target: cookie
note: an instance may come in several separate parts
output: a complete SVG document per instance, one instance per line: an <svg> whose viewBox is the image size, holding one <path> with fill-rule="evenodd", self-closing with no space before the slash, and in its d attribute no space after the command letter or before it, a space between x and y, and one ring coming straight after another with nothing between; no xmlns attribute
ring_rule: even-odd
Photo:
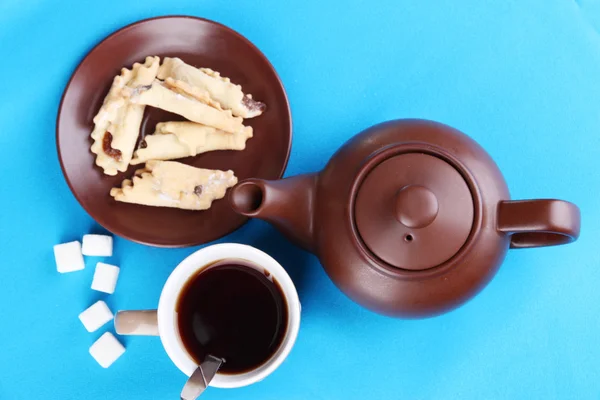
<svg viewBox="0 0 600 400"><path fill-rule="evenodd" d="M154 134L145 137L139 149L135 151L131 164L135 165L143 163L149 160L171 160L186 157L217 150L244 150L248 139L252 137L252 128L236 133L230 133L208 126L191 122L165 122L157 124Z"/></svg>
<svg viewBox="0 0 600 400"><path fill-rule="evenodd" d="M251 128L243 126L243 118L234 117L230 110L222 110L204 91L193 89L184 83L176 81L172 79L168 79L167 81L163 82L156 80L148 87L138 91L124 91L124 94L129 98L132 103L147 105L165 110L182 116L191 121L216 128L228 132L233 133L244 132Z"/></svg>
<svg viewBox="0 0 600 400"><path fill-rule="evenodd" d="M233 171L224 171L195 168L178 162L153 160L146 163L145 168L137 170L132 180L127 179L123 181L121 188L112 188L110 194L117 201L150 206L178 208L189 210L205 210L210 208L214 200L223 198L227 189L238 183Z"/></svg>
<svg viewBox="0 0 600 400"><path fill-rule="evenodd" d="M91 135L93 142L91 149L92 153L96 154L96 165L102 168L104 173L108 175L115 175L126 170L133 155L145 107L141 104L132 104L124 94L126 92L133 93L150 84L155 80L159 67L160 61L159 57L147 57L144 64L135 63L131 69L122 68L120 75L115 77L111 87L99 111L93 120L95 125Z"/></svg>
<svg viewBox="0 0 600 400"><path fill-rule="evenodd" d="M252 118L260 115L267 109L264 103L254 100L250 94L244 94L240 85L233 84L229 78L222 77L219 72L206 68L199 69L187 64L178 58L171 58L167 57L160 68L158 74L159 79L163 79L172 78L176 80L182 81L206 92L224 108L232 111L233 115L244 118Z"/></svg>

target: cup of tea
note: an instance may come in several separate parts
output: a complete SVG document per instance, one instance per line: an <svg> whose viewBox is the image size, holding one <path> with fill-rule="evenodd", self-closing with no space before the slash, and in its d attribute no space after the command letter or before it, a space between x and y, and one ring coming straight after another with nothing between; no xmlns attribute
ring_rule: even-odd
<svg viewBox="0 0 600 400"><path fill-rule="evenodd" d="M231 243L208 246L193 253L177 266L166 281L160 296L157 310L119 311L114 320L117 333L124 335L136 335L159 336L163 346L173 363L189 377L208 354L224 359L218 373L210 383L212 387L227 388L242 387L262 380L274 371L290 353L298 334L300 322L300 303L294 284L282 266L267 254L251 246Z"/></svg>

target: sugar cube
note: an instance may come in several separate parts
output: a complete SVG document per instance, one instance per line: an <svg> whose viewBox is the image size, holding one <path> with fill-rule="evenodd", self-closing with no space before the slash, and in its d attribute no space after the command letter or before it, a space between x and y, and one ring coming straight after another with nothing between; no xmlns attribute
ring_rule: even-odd
<svg viewBox="0 0 600 400"><path fill-rule="evenodd" d="M93 332L108 322L113 319L113 314L104 301L100 300L95 303L88 308L79 315L79 318L84 326L88 332Z"/></svg>
<svg viewBox="0 0 600 400"><path fill-rule="evenodd" d="M113 248L113 237L106 235L88 234L83 236L82 253L87 256L104 256L108 257L112 256Z"/></svg>
<svg viewBox="0 0 600 400"><path fill-rule="evenodd" d="M125 352L125 348L110 332L106 332L95 342L92 345L89 349L89 351L93 358L104 368L108 368Z"/></svg>
<svg viewBox="0 0 600 400"><path fill-rule="evenodd" d="M58 244L54 246L54 254L58 273L66 273L81 270L85 268L80 241L67 242L69 243Z"/></svg>
<svg viewBox="0 0 600 400"><path fill-rule="evenodd" d="M118 277L120 269L116 266L99 262L98 261L95 271L91 287L94 291L95 290L111 294L114 292Z"/></svg>

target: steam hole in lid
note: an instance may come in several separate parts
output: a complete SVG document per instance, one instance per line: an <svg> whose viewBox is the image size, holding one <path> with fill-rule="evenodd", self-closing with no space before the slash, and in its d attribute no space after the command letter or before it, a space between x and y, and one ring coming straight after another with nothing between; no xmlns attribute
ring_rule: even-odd
<svg viewBox="0 0 600 400"><path fill-rule="evenodd" d="M407 234L409 235L406 235L404 239L405 241L410 243L411 242L413 241L413 236L411 234Z"/></svg>
<svg viewBox="0 0 600 400"><path fill-rule="evenodd" d="M263 190L259 185L253 182L243 182L234 188L231 194L231 202L236 211L242 214L251 214L257 211L261 206L263 202Z"/></svg>

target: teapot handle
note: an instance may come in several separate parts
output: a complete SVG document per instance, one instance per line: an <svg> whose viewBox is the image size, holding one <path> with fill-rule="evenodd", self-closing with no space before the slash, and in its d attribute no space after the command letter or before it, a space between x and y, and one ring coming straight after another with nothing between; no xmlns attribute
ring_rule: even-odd
<svg viewBox="0 0 600 400"><path fill-rule="evenodd" d="M497 230L511 235L510 248L525 248L551 246L565 244L575 241L578 237L580 232L580 209L572 203L566 201L549 199L539 199L536 200L501 201L498 206Z"/></svg>

